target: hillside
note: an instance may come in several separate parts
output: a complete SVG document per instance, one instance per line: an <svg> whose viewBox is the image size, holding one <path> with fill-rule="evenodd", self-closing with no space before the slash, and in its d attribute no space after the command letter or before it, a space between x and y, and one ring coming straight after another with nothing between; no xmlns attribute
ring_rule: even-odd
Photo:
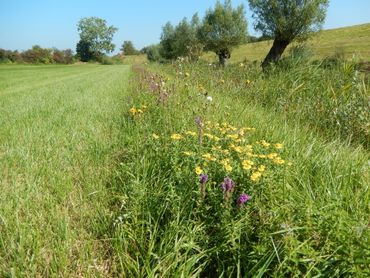
<svg viewBox="0 0 370 278"><path fill-rule="evenodd" d="M352 57L355 54L362 60L370 61L370 23L367 24L357 25L348 27L326 30L320 31L310 39L307 43L312 50L315 58L321 58L338 54L344 54L348 58ZM231 58L231 62L237 62L242 61L245 59L252 61L257 60L262 60L268 52L272 44L272 40L260 42L245 44L234 50ZM201 57L209 61L218 59L214 53L208 52ZM293 46L291 45L288 50Z"/></svg>

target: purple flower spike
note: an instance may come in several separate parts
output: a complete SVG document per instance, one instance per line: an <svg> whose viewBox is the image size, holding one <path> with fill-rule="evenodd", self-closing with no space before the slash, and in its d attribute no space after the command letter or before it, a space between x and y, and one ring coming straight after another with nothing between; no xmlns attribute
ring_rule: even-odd
<svg viewBox="0 0 370 278"><path fill-rule="evenodd" d="M247 194L244 193L240 195L238 201L238 205L240 206L242 205L251 199L251 198L252 197Z"/></svg>
<svg viewBox="0 0 370 278"><path fill-rule="evenodd" d="M208 175L202 173L201 175L200 173L199 180L200 184L203 185L208 181Z"/></svg>
<svg viewBox="0 0 370 278"><path fill-rule="evenodd" d="M229 177L227 177L223 180L225 181L221 184L221 188L224 190L222 191L232 191L234 187L235 184L234 183Z"/></svg>

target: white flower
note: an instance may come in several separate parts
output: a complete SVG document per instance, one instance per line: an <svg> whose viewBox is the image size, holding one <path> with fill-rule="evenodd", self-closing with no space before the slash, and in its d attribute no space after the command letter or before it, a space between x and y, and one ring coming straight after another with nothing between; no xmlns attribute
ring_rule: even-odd
<svg viewBox="0 0 370 278"><path fill-rule="evenodd" d="M212 102L213 100L213 98L211 96L207 96L207 101Z"/></svg>

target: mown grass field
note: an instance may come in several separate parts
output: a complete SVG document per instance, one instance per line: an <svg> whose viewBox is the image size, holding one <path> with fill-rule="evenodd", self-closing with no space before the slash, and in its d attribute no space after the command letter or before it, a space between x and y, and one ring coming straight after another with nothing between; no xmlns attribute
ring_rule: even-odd
<svg viewBox="0 0 370 278"><path fill-rule="evenodd" d="M338 55L342 55L348 59L354 57L366 61L370 61L370 50L368 46L370 45L370 24L362 24L364 25L359 25L322 31L312 36L312 37L306 44L313 54L313 59L324 59L322 58ZM260 61L265 58L272 45L272 41L263 41L261 42L251 43L240 46L233 51L230 61L233 63L237 62L241 62L245 60L252 61ZM212 53L207 53L201 57L209 61L217 61L216 55ZM286 55L295 44L291 44L286 50L285 55Z"/></svg>
<svg viewBox="0 0 370 278"><path fill-rule="evenodd" d="M97 240L98 222L100 216L106 213L109 200L106 187L108 183L121 147L120 139L124 134L121 129L122 103L125 96L129 67L122 66L77 65L75 66L0 66L0 183L1 187L0 202L0 277L79 277L106 275L108 268L105 243Z"/></svg>

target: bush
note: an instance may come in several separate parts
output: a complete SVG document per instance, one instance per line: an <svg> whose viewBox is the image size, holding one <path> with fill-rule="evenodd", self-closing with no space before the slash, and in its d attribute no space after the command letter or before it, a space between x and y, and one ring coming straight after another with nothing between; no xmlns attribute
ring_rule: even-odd
<svg viewBox="0 0 370 278"><path fill-rule="evenodd" d="M35 45L30 49L26 51L21 54L23 61L27 63L40 64L48 64L53 63L52 50L50 49L44 49L37 45Z"/></svg>
<svg viewBox="0 0 370 278"><path fill-rule="evenodd" d="M160 54L160 46L158 45L153 45L146 48L147 59L152 62L162 62L163 60L162 56Z"/></svg>
<svg viewBox="0 0 370 278"><path fill-rule="evenodd" d="M106 65L112 65L114 64L114 60L110 57L106 56L103 56L100 61L101 64Z"/></svg>

